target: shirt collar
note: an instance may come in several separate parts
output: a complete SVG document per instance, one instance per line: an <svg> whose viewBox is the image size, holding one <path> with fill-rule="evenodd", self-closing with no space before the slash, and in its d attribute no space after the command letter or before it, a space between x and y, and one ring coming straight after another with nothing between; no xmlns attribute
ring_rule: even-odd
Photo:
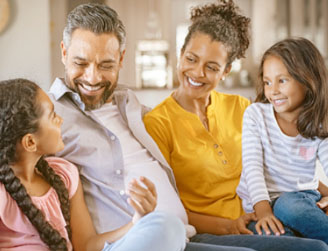
<svg viewBox="0 0 328 251"><path fill-rule="evenodd" d="M85 109L85 105L82 101L78 93L75 92L68 88L64 82L65 80L61 78L56 78L49 91L50 95L51 93L57 101L63 97L66 93L79 108L84 111Z"/></svg>

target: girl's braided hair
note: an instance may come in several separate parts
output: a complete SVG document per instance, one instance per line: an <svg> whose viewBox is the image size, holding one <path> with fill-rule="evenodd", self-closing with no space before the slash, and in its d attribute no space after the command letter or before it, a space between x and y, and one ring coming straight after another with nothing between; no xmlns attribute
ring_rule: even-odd
<svg viewBox="0 0 328 251"><path fill-rule="evenodd" d="M10 165L17 161L16 146L26 133L33 133L37 131L39 127L38 121L43 112L37 100L37 96L41 89L34 83L25 79L13 79L0 82L0 114L1 118L0 123L0 182L4 185L6 190L15 201L19 207L37 230L43 242L47 244L51 250L67 250L67 245L66 241L44 218L42 213L33 203L24 186L16 176ZM69 236L71 239L70 218L70 209L68 192L61 178L49 167L48 163L42 156L36 165L37 170L41 173L47 182L56 190L60 203L62 212L66 222L66 228Z"/></svg>

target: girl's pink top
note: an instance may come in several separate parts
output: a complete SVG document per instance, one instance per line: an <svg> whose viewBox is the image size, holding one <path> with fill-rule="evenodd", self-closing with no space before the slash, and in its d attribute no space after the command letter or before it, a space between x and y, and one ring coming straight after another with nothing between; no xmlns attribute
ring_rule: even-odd
<svg viewBox="0 0 328 251"><path fill-rule="evenodd" d="M41 240L38 232L21 210L14 199L6 192L4 185L0 182L0 250L13 250L18 251L27 250L40 251L49 250L48 246ZM42 211L45 218L67 241L68 250L72 250L72 245L69 240L67 232L65 228L66 223L60 208L60 203L55 189L51 187L48 192L40 197L32 196L32 200L35 206ZM71 200L77 189L79 180L79 176L77 168L69 162L63 159L55 157L46 158L49 164L63 181L69 193L69 197Z"/></svg>

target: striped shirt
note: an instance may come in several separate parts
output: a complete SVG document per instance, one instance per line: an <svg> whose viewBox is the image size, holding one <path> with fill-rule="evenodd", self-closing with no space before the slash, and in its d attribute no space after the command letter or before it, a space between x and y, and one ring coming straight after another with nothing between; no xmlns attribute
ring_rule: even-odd
<svg viewBox="0 0 328 251"><path fill-rule="evenodd" d="M327 176L328 174L328 138L324 139L315 138L314 140L304 138L300 135L293 137L285 135L281 130L275 118L272 104L254 103L247 108L244 114L242 137L242 158L243 168L239 185L236 190L242 201L243 207L246 212L253 212L253 206L257 203L264 200L269 201L279 196L282 192L286 192L306 190L314 190L318 188L318 179L315 174L316 164L317 158L322 165Z"/></svg>

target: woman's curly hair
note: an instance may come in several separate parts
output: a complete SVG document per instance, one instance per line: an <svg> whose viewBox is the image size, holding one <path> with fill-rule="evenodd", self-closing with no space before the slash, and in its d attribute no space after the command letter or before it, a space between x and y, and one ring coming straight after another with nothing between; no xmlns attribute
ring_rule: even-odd
<svg viewBox="0 0 328 251"><path fill-rule="evenodd" d="M37 230L43 242L47 244L51 250L67 250L67 245L66 241L44 218L42 213L33 203L24 186L16 176L10 165L16 162L18 158L16 151L17 143L28 133L33 133L37 131L39 127L38 121L43 112L37 100L38 94L41 89L34 83L25 79L13 79L0 82L0 180L9 194L16 202L19 207ZM66 228L71 239L70 218L70 209L68 192L61 178L49 167L48 163L42 156L36 165L37 170L42 174L45 179L56 191L61 205L61 209L66 222Z"/></svg>
<svg viewBox="0 0 328 251"><path fill-rule="evenodd" d="M186 37L182 48L182 52L184 51L189 41L195 33L202 33L210 36L212 40L223 43L228 52L228 59L227 66L231 65L234 60L245 57L245 53L249 45L249 38L250 36L249 31L250 19L240 14L239 8L234 3L232 0L227 1L225 0L218 0L218 3L210 4L193 8L191 12L191 18L192 23L189 27L188 33Z"/></svg>

